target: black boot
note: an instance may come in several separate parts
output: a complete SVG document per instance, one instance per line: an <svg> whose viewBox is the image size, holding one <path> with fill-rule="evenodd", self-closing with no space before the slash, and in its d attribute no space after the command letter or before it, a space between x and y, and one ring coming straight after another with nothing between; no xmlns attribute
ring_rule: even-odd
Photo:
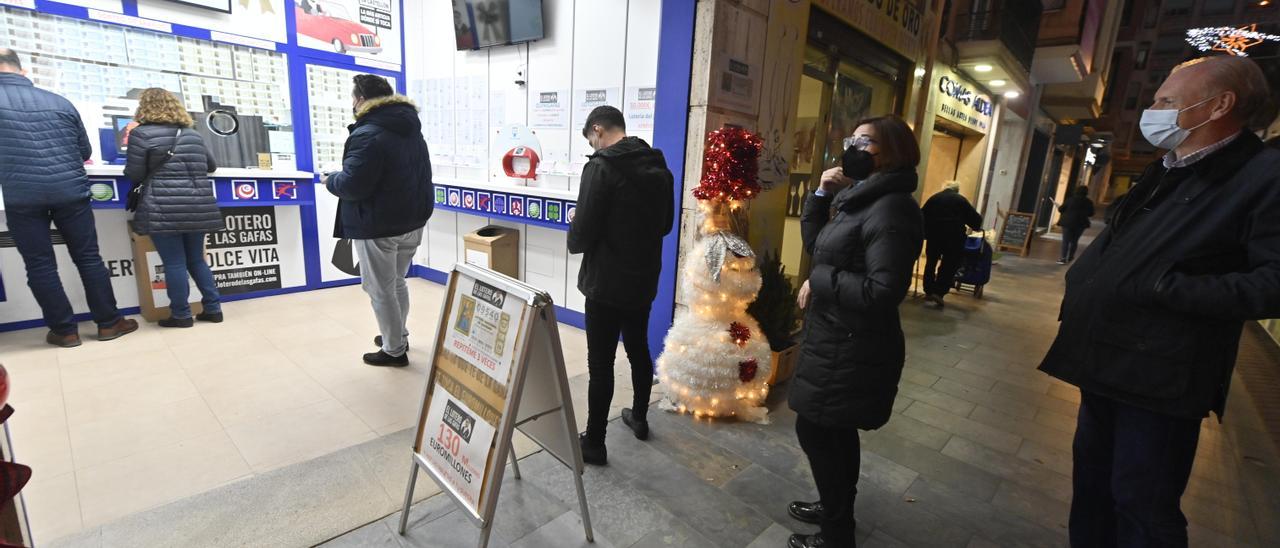
<svg viewBox="0 0 1280 548"><path fill-rule="evenodd" d="M829 546L825 541L820 533L811 535L794 534L790 536L788 543L788 548L835 548L834 545Z"/></svg>
<svg viewBox="0 0 1280 548"><path fill-rule="evenodd" d="M621 412L621 418L623 423L632 430L636 438L643 441L648 439L649 433L649 428L646 417L635 412L631 409L623 409Z"/></svg>
<svg viewBox="0 0 1280 548"><path fill-rule="evenodd" d="M813 524L820 524L824 508L821 501L811 502L794 501L788 507L788 514L795 519L802 522Z"/></svg>
<svg viewBox="0 0 1280 548"><path fill-rule="evenodd" d="M373 366L379 366L402 367L409 365L407 354L396 357L388 354L381 350L376 352L365 354L363 358L364 363Z"/></svg>
<svg viewBox="0 0 1280 548"><path fill-rule="evenodd" d="M160 327L169 328L188 328L193 327L194 323L193 318L185 318L181 319L167 318L166 319L162 319L157 322Z"/></svg>
<svg viewBox="0 0 1280 548"><path fill-rule="evenodd" d="M603 440L597 441L589 437L585 432L580 435L580 444L584 463L592 465L604 466L607 465L607 449Z"/></svg>

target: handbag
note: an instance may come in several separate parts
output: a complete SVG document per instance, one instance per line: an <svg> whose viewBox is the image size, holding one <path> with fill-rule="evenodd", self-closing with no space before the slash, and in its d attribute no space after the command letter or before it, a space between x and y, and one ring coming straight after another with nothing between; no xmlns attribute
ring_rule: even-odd
<svg viewBox="0 0 1280 548"><path fill-rule="evenodd" d="M140 204L141 199L146 186L152 175L170 159L174 156L176 147L182 134L183 129L178 127L173 143L159 164L153 167L148 165L148 175L146 179L137 183L130 191L126 198L126 203L125 207L126 211L132 212L136 211Z"/></svg>

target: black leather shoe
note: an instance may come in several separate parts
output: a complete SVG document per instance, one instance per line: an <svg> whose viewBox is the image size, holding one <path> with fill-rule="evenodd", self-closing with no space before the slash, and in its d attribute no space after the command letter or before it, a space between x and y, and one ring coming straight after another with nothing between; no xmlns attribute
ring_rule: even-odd
<svg viewBox="0 0 1280 548"><path fill-rule="evenodd" d="M210 313L203 313L196 315L196 320L201 322L216 323L221 323L225 320L222 312Z"/></svg>
<svg viewBox="0 0 1280 548"><path fill-rule="evenodd" d="M820 501L810 502L794 501L788 507L788 514L795 519L802 522L813 524L820 524L823 511L823 506Z"/></svg>
<svg viewBox="0 0 1280 548"><path fill-rule="evenodd" d="M167 328L191 328L194 324L194 319L189 317L187 318L168 318L162 319L157 322L160 327Z"/></svg>
<svg viewBox="0 0 1280 548"><path fill-rule="evenodd" d="M621 412L621 419L624 424L633 431L634 436L638 439L643 441L648 439L649 433L649 427L646 419L636 417L632 409L624 408Z"/></svg>
<svg viewBox="0 0 1280 548"><path fill-rule="evenodd" d="M374 339L374 345L380 348L382 347L383 339L381 335L377 335ZM409 346L407 342L407 337L406 339L406 351L408 350Z"/></svg>
<svg viewBox="0 0 1280 548"><path fill-rule="evenodd" d="M363 359L364 363L373 366L403 367L409 365L407 354L395 357L380 350L374 353L364 354Z"/></svg>
<svg viewBox="0 0 1280 548"><path fill-rule="evenodd" d="M788 544L788 548L829 548L829 545L825 542L820 533L812 535L794 534L789 537Z"/></svg>
<svg viewBox="0 0 1280 548"><path fill-rule="evenodd" d="M590 439L585 432L580 435L580 444L584 463L592 465L604 466L607 465L607 449L603 441L598 442Z"/></svg>

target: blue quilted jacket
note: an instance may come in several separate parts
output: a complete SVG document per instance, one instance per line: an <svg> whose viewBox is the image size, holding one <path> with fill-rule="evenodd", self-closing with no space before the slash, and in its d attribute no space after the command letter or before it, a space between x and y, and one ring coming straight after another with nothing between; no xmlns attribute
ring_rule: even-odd
<svg viewBox="0 0 1280 548"><path fill-rule="evenodd" d="M11 73L0 73L0 183L6 208L25 207L51 207L89 199L89 186L84 165L92 153L90 142L78 112L68 100L54 93L36 88L27 77Z"/></svg>

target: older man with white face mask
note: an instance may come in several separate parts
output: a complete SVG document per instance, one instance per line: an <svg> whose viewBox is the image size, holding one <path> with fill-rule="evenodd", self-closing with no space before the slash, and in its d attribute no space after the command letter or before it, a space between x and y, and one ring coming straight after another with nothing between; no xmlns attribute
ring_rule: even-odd
<svg viewBox="0 0 1280 548"><path fill-rule="evenodd" d="M1073 456L1073 497L1070 519L1071 546L1186 546L1188 541L1180 501L1194 462L1201 420L1211 412L1222 415L1244 321L1280 316L1280 151L1265 148L1247 125L1265 109L1271 97L1263 73L1253 61L1242 57L1211 57L1180 64L1157 91L1153 106L1142 114L1141 130L1150 143L1169 152L1150 166L1115 211L1108 227L1067 272L1059 335L1039 369L1082 389Z"/></svg>

